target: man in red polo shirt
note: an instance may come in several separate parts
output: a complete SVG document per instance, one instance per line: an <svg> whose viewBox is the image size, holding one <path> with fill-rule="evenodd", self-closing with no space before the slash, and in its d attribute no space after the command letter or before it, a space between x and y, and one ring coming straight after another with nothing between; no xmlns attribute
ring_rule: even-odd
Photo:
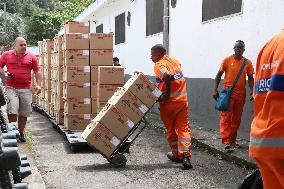
<svg viewBox="0 0 284 189"><path fill-rule="evenodd" d="M35 87L35 91L38 95L41 91L41 86L42 76L38 62L37 58L32 54L26 51L27 47L26 39L19 37L15 39L15 49L3 53L0 60L0 74L4 75L6 79L6 93L8 98L7 109L8 116L9 122L17 122L18 120L18 125L20 134L19 141L21 142L25 142L24 131L26 125L27 119L30 115L32 110L31 109L32 98L31 81L32 76L31 71L35 73L36 82ZM2 69L5 65L7 68L7 73Z"/></svg>

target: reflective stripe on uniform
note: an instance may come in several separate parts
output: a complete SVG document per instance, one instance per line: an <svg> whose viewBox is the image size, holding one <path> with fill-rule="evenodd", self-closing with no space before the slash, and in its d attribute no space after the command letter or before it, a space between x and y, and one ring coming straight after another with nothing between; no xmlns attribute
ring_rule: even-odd
<svg viewBox="0 0 284 189"><path fill-rule="evenodd" d="M284 91L284 75L280 75L276 74L272 76L270 86L270 90L279 91Z"/></svg>
<svg viewBox="0 0 284 189"><path fill-rule="evenodd" d="M260 79L260 80L256 82L255 89L256 93L265 93L269 91L269 90L276 91L284 91L284 75L275 74L270 78L266 78Z"/></svg>
<svg viewBox="0 0 284 189"><path fill-rule="evenodd" d="M189 151L189 147L179 147L177 148L171 148L171 150L175 152L182 151Z"/></svg>
<svg viewBox="0 0 284 189"><path fill-rule="evenodd" d="M250 140L250 146L259 147L264 147L279 148L279 147L284 148L284 138L260 138L252 137L251 135Z"/></svg>
<svg viewBox="0 0 284 189"><path fill-rule="evenodd" d="M181 138L179 139L177 140L179 141L172 141L168 143L171 145L176 145L180 142L190 142L190 139L186 138Z"/></svg>
<svg viewBox="0 0 284 189"><path fill-rule="evenodd" d="M172 81L179 80L177 79L183 78L183 73L181 72L178 73L173 75L171 75L171 81ZM161 83L165 82L165 80L160 78L161 77L156 77L156 81L157 83Z"/></svg>
<svg viewBox="0 0 284 189"><path fill-rule="evenodd" d="M171 93L170 97L177 97L188 93L185 91L181 91L183 92Z"/></svg>

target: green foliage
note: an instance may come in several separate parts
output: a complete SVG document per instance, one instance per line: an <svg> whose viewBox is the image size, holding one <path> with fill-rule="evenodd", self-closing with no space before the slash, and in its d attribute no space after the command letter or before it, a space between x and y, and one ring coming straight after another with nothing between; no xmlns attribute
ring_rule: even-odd
<svg viewBox="0 0 284 189"><path fill-rule="evenodd" d="M0 11L0 33L1 31L0 38L0 46L4 46L8 48L12 48L13 47L15 38L22 34L21 28L22 29L23 22L21 18L18 14L4 13L4 11Z"/></svg>
<svg viewBox="0 0 284 189"><path fill-rule="evenodd" d="M27 38L29 45L36 45L37 41L49 38L53 38L58 32L62 27L65 22L72 20L81 12L88 6L96 0L0 0L0 10L3 10L3 3L6 3L7 11L9 14L9 21L8 21L10 25L9 29L12 33L4 37L1 34L0 46L3 44L11 46L11 41L14 41L15 37L22 34ZM5 20L3 16L1 16L0 23L0 31L4 21ZM21 32L23 29L23 33Z"/></svg>
<svg viewBox="0 0 284 189"><path fill-rule="evenodd" d="M35 15L28 19L26 21L25 33L27 34L27 38L29 42L30 43L34 45L35 45L37 41L44 39L52 39L59 31L63 26L66 21L68 21L72 20L81 12L95 0L72 0L70 1L55 1L53 5L54 5L54 10L47 12Z"/></svg>

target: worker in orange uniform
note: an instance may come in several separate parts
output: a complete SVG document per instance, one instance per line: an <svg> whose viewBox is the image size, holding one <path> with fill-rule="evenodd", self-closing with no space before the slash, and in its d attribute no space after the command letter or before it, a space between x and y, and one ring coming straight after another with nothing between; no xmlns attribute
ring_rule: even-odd
<svg viewBox="0 0 284 189"><path fill-rule="evenodd" d="M265 189L284 189L284 29L280 33L275 36L263 47L258 56L256 67L254 99L254 118L251 126L250 143L249 153L251 157L255 158L263 179L263 184Z"/></svg>
<svg viewBox="0 0 284 189"><path fill-rule="evenodd" d="M246 91L246 74L248 77L248 82L251 93L249 94L252 95L254 81L253 77L254 71L252 63L249 59L247 62L241 75L232 93L230 101L230 107L229 111L222 111L220 115L220 130L222 142L225 146L224 147L225 151L230 150L237 148L241 148L241 146L236 143L237 133L240 126L243 109L245 103ZM225 72L224 84L224 88L228 88L232 86L235 79L245 59L243 56L245 49L245 45L243 41L237 40L234 46L234 54L224 59L218 72L215 79L215 88L213 97L216 101L219 95L218 89L223 73Z"/></svg>
<svg viewBox="0 0 284 189"><path fill-rule="evenodd" d="M191 133L190 128L190 124L188 118L189 115L188 110L188 104L186 86L186 81L183 75L180 62L166 54L166 49L161 45L156 45L151 48L151 58L155 65L154 67L157 85L158 87L163 93L159 100L160 104L160 113L161 119L166 127L167 139L170 146L172 152L167 153L167 157L172 161L178 163L182 163L185 169L191 169L192 167L190 160L191 156L189 149L191 145L190 141Z"/></svg>

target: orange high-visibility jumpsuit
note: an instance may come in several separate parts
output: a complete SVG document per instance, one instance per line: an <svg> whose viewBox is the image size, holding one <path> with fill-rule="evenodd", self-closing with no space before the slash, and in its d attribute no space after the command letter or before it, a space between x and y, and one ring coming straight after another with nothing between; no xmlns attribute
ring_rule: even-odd
<svg viewBox="0 0 284 189"><path fill-rule="evenodd" d="M238 81L233 91L230 102L230 107L229 111L224 111L220 113L220 131L223 144L235 144L237 136L237 132L240 126L243 109L245 103L246 91L246 75L250 75L254 74L252 62L248 60L243 72ZM232 55L224 59L219 70L225 72L224 84L224 88L228 88L232 86L235 79L239 71L244 60L244 56L241 60L236 60L233 55Z"/></svg>
<svg viewBox="0 0 284 189"><path fill-rule="evenodd" d="M186 81L183 75L179 61L165 54L159 61L155 63L155 73L156 77L157 85L160 90L164 92L166 89L166 85L164 79L165 74L169 74L171 77L171 89L170 98L168 101L160 103L160 113L161 119L165 125L167 136L167 140L172 151L173 156L178 158L182 158L183 156L187 156L191 159L191 154L189 150L190 146L191 146L190 139L191 136L190 125L188 117L188 106L186 86Z"/></svg>
<svg viewBox="0 0 284 189"><path fill-rule="evenodd" d="M258 58L256 68L254 99L254 118L251 126L250 153L251 157L255 158L261 173L263 179L264 189L284 189L284 30L272 38L263 48L260 52Z"/></svg>

